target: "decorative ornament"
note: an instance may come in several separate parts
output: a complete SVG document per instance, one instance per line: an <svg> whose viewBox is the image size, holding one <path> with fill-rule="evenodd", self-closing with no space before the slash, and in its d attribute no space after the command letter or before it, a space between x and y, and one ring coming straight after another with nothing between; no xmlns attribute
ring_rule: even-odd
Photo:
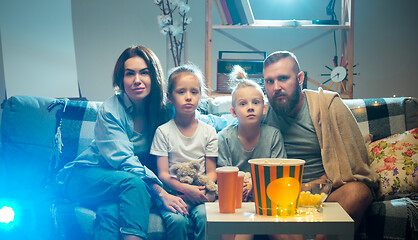
<svg viewBox="0 0 418 240"><path fill-rule="evenodd" d="M157 18L160 29L160 32L168 37L170 50L172 54L174 65L176 67L181 65L182 53L184 46L186 26L190 24L192 20L191 18L186 16L190 9L190 7L188 4L188 0L184 1L180 0L154 0L154 4L158 6L162 12ZM177 14L174 13L177 11Z"/></svg>

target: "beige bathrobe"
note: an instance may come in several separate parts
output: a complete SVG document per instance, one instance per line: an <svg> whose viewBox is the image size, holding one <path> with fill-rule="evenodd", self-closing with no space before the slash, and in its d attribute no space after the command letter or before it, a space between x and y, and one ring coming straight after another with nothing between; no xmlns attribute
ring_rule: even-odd
<svg viewBox="0 0 418 240"><path fill-rule="evenodd" d="M369 165L368 151L357 123L351 112L341 99L337 93L324 90L320 87L318 91L304 90L309 107L311 117L318 139L320 145L323 164L326 174L333 182L333 187L338 187L342 185L346 182L357 181L365 182L371 189L375 188L377 183L377 176L371 169Z"/></svg>

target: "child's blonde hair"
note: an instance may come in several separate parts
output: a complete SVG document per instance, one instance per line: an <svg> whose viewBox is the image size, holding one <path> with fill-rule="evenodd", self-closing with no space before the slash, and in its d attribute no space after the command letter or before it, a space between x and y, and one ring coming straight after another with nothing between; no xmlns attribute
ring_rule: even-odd
<svg viewBox="0 0 418 240"><path fill-rule="evenodd" d="M200 69L195 65L191 63L189 63L176 67L172 68L169 72L168 75L167 92L171 95L175 84L175 82L180 75L186 73L193 74L197 79L199 83L201 98L205 98L207 95L207 90L205 84L204 77Z"/></svg>
<svg viewBox="0 0 418 240"><path fill-rule="evenodd" d="M232 89L232 106L235 107L236 105L235 100L236 102L236 91L239 89L246 87L253 87L260 93L263 98L263 104L264 102L264 94L262 89L260 85L255 82L251 80L247 79L247 75L245 71L241 66L237 65L235 65L232 70L229 76L231 83L235 83L234 87Z"/></svg>

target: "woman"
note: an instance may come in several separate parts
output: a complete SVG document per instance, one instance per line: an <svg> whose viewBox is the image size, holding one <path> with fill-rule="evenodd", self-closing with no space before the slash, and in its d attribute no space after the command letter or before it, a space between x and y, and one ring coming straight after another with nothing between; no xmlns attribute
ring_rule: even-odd
<svg viewBox="0 0 418 240"><path fill-rule="evenodd" d="M161 182L154 173L146 165L150 160L149 150L156 128L167 121L170 116L164 97L164 85L162 69L159 60L151 50L143 46L134 46L126 49L119 57L116 63L113 76L113 84L117 93L105 101L99 110L94 132L94 140L87 150L78 156L75 161L67 164L60 172L58 176L60 182L64 183L66 193L69 199L89 208L97 209L97 214L94 235L95 239L126 239L142 239L147 237L148 222L151 205L151 198L162 200L157 201L170 211L188 214L186 203L179 197L169 194L161 188Z"/></svg>

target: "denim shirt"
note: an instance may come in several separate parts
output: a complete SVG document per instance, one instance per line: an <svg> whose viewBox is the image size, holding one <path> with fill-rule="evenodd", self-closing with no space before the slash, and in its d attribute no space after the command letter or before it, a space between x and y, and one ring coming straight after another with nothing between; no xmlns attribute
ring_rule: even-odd
<svg viewBox="0 0 418 240"><path fill-rule="evenodd" d="M120 93L122 94L117 94L104 101L98 112L97 120L94 131L94 139L88 148L83 152L73 161L65 165L58 175L58 182L63 183L67 177L70 169L74 166L96 166L130 172L136 174L147 182L152 182L162 186L161 182L158 178L152 171L142 164L140 159L134 154L134 145L131 140L134 136L134 126L132 114L133 110L133 104L125 92Z"/></svg>

